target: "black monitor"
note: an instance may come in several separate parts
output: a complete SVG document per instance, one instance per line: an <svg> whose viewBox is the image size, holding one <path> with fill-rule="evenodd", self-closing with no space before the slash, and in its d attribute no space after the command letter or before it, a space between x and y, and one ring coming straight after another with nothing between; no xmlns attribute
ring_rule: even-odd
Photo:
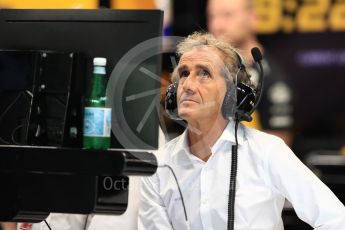
<svg viewBox="0 0 345 230"><path fill-rule="evenodd" d="M126 210L128 195L128 175L151 175L157 168L154 155L148 153L131 151L131 155L124 152L129 149L150 150L158 148L158 115L155 106L159 104L160 71L161 61L160 54L161 42L162 24L163 13L157 10L19 10L1 9L0 14L0 84L0 179L1 186L0 193L0 220L27 221L41 221L50 212L83 213L101 213L120 214ZM107 57L107 70L112 85L108 89L108 95L113 97L110 104L113 110L113 117L112 127L114 135L112 139L112 149L105 151L81 150L81 113L83 101L92 73L92 61L94 57ZM123 190L110 191L104 188L104 180L110 177L115 181L125 181L127 187ZM36 125L43 120L47 129L42 132L42 126ZM120 110L121 120L117 116ZM49 135L39 135L45 132Z"/></svg>
<svg viewBox="0 0 345 230"><path fill-rule="evenodd" d="M117 96L116 100L112 100L114 126L113 131L116 135L112 139L112 148L141 149L156 149L158 145L158 116L156 108L152 111L151 103L158 104L160 82L156 79L149 77L147 73L152 73L156 76L160 76L160 52L156 52L161 46L159 39L153 40L151 50L154 55L143 58L133 66L131 60L124 60L125 54L138 45L150 39L159 37L162 33L162 12L158 10L111 10L107 9L97 10L21 10L1 9L0 14L0 26L1 30L0 43L0 50L11 51L19 51L19 54L9 54L25 61L24 65L32 67L26 71L30 74L37 71L33 68L43 68L39 64L34 65L36 56L49 55L50 59L71 66L70 71L80 68L75 78L76 90L84 96L92 73L92 58L97 57L107 57L107 71L113 82L117 82L115 78L124 79L119 87L111 87L112 90L121 91L121 96L110 91L111 96ZM0 71L3 79L12 79L12 82L1 81L3 86L15 83L18 86L9 90L28 90L21 97L22 101L28 100L31 89L30 80L35 79L35 75L28 77L29 81L24 82L23 75L11 76L7 78L3 75L4 71ZM13 138L13 129L21 125L21 131L31 131L23 129L26 117L21 117L14 127L6 128L8 124L4 116L0 125L5 141L15 144L11 139L20 139L20 137ZM116 64L128 66L132 71L124 73L113 73ZM18 111L18 104L22 115L24 106L19 102L8 111L6 117L14 119L10 112ZM53 68L50 75L46 76L46 81L53 81L50 85L56 85L54 79L59 76ZM7 94L8 99L7 104L3 101L0 113L5 111L7 107L16 97ZM140 95L146 92L155 92L143 97L135 98L135 95ZM119 121L115 113L120 111L123 115ZM133 50L137 57L143 54L139 51ZM74 54L74 60L68 60L68 55ZM0 86L1 93L9 89ZM58 99L64 103L64 97L60 95ZM12 69L21 68L24 62ZM56 128L51 120L52 127L53 133ZM53 106L57 113L60 106ZM62 70L61 66L55 66L56 70ZM22 133L16 130L15 135ZM48 100L47 105L53 105ZM32 54L39 50L39 54ZM85 59L85 66L81 64ZM55 145L53 141L50 145ZM75 55L79 55L76 59ZM77 67L75 63L79 63Z"/></svg>

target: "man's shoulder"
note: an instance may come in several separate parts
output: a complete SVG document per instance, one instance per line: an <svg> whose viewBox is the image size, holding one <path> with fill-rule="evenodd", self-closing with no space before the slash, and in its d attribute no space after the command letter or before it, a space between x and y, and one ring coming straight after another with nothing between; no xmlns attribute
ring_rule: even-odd
<svg viewBox="0 0 345 230"><path fill-rule="evenodd" d="M254 143L261 146L265 148L267 148L273 145L285 145L284 141L279 137L260 130L243 125L244 129L245 137L249 142Z"/></svg>
<svg viewBox="0 0 345 230"><path fill-rule="evenodd" d="M183 143L182 137L183 139L183 134L180 135L172 139L166 143L164 145L159 151L158 156L157 156L159 160L165 162L165 163L170 161L173 154L175 152L180 148L182 147L182 141Z"/></svg>
<svg viewBox="0 0 345 230"><path fill-rule="evenodd" d="M165 144L163 149L165 153L166 152L168 151L172 151L176 148L180 146L178 145L181 145L181 142L183 142L182 137L183 139L183 134L180 135L170 140Z"/></svg>
<svg viewBox="0 0 345 230"><path fill-rule="evenodd" d="M266 165L268 161L272 160L277 158L271 156L277 156L283 151L289 151L287 146L283 140L279 137L259 130L249 127L245 126L244 129L247 149L252 158L260 165Z"/></svg>

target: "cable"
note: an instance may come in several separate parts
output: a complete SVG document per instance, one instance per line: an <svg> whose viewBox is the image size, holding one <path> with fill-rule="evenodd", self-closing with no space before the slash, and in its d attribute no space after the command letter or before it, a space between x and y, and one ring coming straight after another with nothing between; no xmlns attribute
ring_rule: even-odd
<svg viewBox="0 0 345 230"><path fill-rule="evenodd" d="M0 116L0 124L1 122L4 117L14 104L15 104L22 94L22 92L20 92L16 97L9 105ZM8 144L12 144L11 143L7 141L1 137L0 136L0 141L4 143L10 145Z"/></svg>
<svg viewBox="0 0 345 230"><path fill-rule="evenodd" d="M59 104L60 102L60 105L64 106L65 108L66 104L61 98L60 99L57 95L53 95L53 97Z"/></svg>
<svg viewBox="0 0 345 230"><path fill-rule="evenodd" d="M7 141L1 137L0 136L0 141L5 144L10 145L11 145L11 143Z"/></svg>
<svg viewBox="0 0 345 230"><path fill-rule="evenodd" d="M160 165L157 167L167 167L172 173L174 177L176 184L178 188L179 193L181 198L181 200L183 207L185 218L185 219L188 225L188 219L186 210L184 201L183 197L178 181L176 176L172 168L170 167L172 166L166 165Z"/></svg>
<svg viewBox="0 0 345 230"><path fill-rule="evenodd" d="M26 93L32 98L33 98L33 93L28 90L25 90ZM24 95L25 95L25 94L24 93Z"/></svg>
<svg viewBox="0 0 345 230"><path fill-rule="evenodd" d="M47 226L49 230L52 230L50 226L45 219L44 221Z"/></svg>
<svg viewBox="0 0 345 230"><path fill-rule="evenodd" d="M229 190L228 207L228 224L227 229L230 230L234 230L234 220L235 214L234 216L235 206L235 201L236 183L237 171L238 151L238 138L237 136L239 121L236 117L235 124L235 145L232 146L232 154L231 163L230 180Z"/></svg>
<svg viewBox="0 0 345 230"><path fill-rule="evenodd" d="M83 229L86 230L87 229L88 219L89 219L89 215L86 215L85 221Z"/></svg>
<svg viewBox="0 0 345 230"><path fill-rule="evenodd" d="M234 230L235 205L236 181L237 174L238 152L238 139L237 134L238 130L238 126L241 119L248 118L243 120L251 121L252 119L250 115L257 107L261 99L262 95L262 90L264 83L264 76L263 67L261 62L262 56L260 50L256 47L250 50L254 60L259 66L260 72L259 83L255 103L252 109L248 112L243 114L235 113L235 145L232 146L231 168L230 175L229 194L228 203L228 223L227 230ZM237 81L237 75L235 80Z"/></svg>
<svg viewBox="0 0 345 230"><path fill-rule="evenodd" d="M20 125L13 129L11 136L11 138L12 142L16 145L25 145L21 143L20 143L15 140L15 135L17 131L18 130L23 127L28 127L28 124L23 124L21 125Z"/></svg>
<svg viewBox="0 0 345 230"><path fill-rule="evenodd" d="M20 97L22 95L24 95L24 98L30 101L27 97L27 93L32 99L33 95L29 90L24 90L26 91L21 91L17 96L4 111L0 116L0 125L1 123L1 122L4 117L11 108L17 101ZM24 127L24 126L28 126L28 124L23 124L14 128L11 135L11 139L13 143L17 145L22 145L16 141L14 137L15 134L18 129ZM12 143L4 139L5 138L0 137L0 141L4 143L4 144L11 145Z"/></svg>

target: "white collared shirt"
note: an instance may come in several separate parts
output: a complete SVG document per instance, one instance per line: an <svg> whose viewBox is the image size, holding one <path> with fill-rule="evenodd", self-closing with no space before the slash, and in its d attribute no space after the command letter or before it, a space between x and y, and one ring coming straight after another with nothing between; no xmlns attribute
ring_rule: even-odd
<svg viewBox="0 0 345 230"><path fill-rule="evenodd" d="M286 197L291 202L299 218L319 230L331 229L336 230L345 229L345 207L331 191L298 159L282 140L276 137L244 126L240 124L238 132L238 165L235 206L235 230L279 230L283 229L281 214ZM231 147L235 142L233 121L229 123L221 136L211 148L212 154L206 163L190 153L187 142L187 132L168 143L164 149L162 160L160 164L167 164L172 167L177 177L185 202L189 223L186 223L180 196L173 176L168 168L159 168L154 175L143 179L141 194L141 203L139 210L138 229L158 230L171 229L181 230L185 229L202 230L221 230L227 228L227 218L228 200L231 160Z"/></svg>

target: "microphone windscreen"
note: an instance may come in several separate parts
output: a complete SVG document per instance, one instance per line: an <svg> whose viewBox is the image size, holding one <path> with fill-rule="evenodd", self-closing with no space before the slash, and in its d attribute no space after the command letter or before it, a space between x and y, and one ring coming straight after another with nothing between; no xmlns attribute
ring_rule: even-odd
<svg viewBox="0 0 345 230"><path fill-rule="evenodd" d="M259 49L260 48L255 47L251 49L251 53L255 62L258 62L262 60L262 55Z"/></svg>

